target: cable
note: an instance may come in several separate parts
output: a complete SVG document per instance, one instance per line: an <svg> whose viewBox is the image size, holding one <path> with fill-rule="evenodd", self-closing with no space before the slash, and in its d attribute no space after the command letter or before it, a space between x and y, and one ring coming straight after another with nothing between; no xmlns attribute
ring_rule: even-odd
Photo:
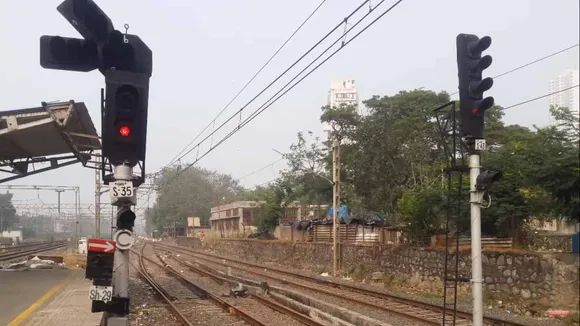
<svg viewBox="0 0 580 326"><path fill-rule="evenodd" d="M330 56L301 79L273 101L272 103L265 105L273 98L271 98L263 105L264 107L260 111L260 108L247 118L239 125L227 135L223 138L215 145L213 146L200 157L196 158L196 160L183 169L179 174L169 180L167 183L169 183L174 179L182 172L192 166L200 160L210 152L234 134L240 129L252 120L280 98L282 96L283 96L295 86L304 79L321 65L333 56L338 50ZM285 71L261 92L243 107L235 113L224 123L220 127L207 137L191 149L186 153L180 157L180 159L189 153L194 149L199 146L212 135L224 126L228 122L244 109L275 82L305 56L304 55L296 61L292 66ZM567 51L574 48L580 44L576 44L545 56L500 74L495 76L496 79L519 70L554 56ZM396 3L390 8L380 16L372 22L354 37L349 41L344 44L343 43L343 47L355 38L362 32L368 28L389 11L395 6L399 4L402 0ZM540 99L560 92L560 91L545 95L541 97L507 107L506 109ZM351 16L363 6L367 2L365 1L352 13L347 18ZM329 33L323 38L323 40L338 27L337 26ZM307 54L322 41L321 40L313 47L307 52ZM383 1L380 2L374 9L380 5ZM325 50L317 59L326 52ZM459 92L456 92L449 95L457 94ZM294 79L298 77L296 76Z"/></svg>
<svg viewBox="0 0 580 326"><path fill-rule="evenodd" d="M575 44L575 45L570 46L561 50L557 51L545 56L522 65L507 71L495 76L496 79L501 77L519 70L532 65L539 62L567 51L579 46L579 44ZM207 154L217 147L218 145L222 143L230 137L236 132L244 126L240 125L232 131L217 144L214 146L207 152L201 157L198 158L193 164L197 162ZM536 98L523 102L512 105L505 108L503 110L507 109L527 103L555 94L570 89L570 88L563 90L548 94L544 95L540 97ZM253 118L252 116L256 113L255 111L252 115L244 120L244 125L252 120ZM232 118L239 113L237 111L233 116ZM449 94L452 95L456 94L459 92L454 92L456 93ZM571 87L571 88L578 87L578 86L579 85ZM260 114L263 110L259 112L256 114ZM283 95L289 91L288 89L282 96ZM379 2L379 5L375 6L375 8L379 6L380 4ZM200 145L202 143L199 143L196 147ZM278 97L275 101L279 99L279 97ZM356 9L360 9L360 7ZM322 53L324 54L326 51ZM268 87L270 86L272 85L268 85ZM189 166L185 168L189 168ZM397 5L398 3L394 4ZM270 105L273 104L272 102ZM231 120L230 118L228 121ZM188 151L191 152L191 151L192 150Z"/></svg>
<svg viewBox="0 0 580 326"><path fill-rule="evenodd" d="M238 181L243 179L247 177L263 170L285 159L284 157L275 161L249 173L237 179Z"/></svg>
<svg viewBox="0 0 580 326"><path fill-rule="evenodd" d="M180 151L167 165L175 164L175 159L202 135L204 131L218 119L221 115L239 96L249 85L266 67L277 55L282 49L297 33L310 19L320 8L327 0L323 0L314 10L299 26L279 48L275 52L257 72L253 76L243 87L216 116L202 131L195 136L193 140Z"/></svg>
<svg viewBox="0 0 580 326"><path fill-rule="evenodd" d="M233 114L216 129L209 134L196 145L180 156L178 160L190 153L197 147L199 151L199 146L221 129L230 121L234 118L239 114L248 106L267 90L305 57L311 52L335 31L341 26L352 16L370 0L365 0L362 4L357 7L354 11L345 18L338 24L329 32L298 59L289 67L277 77L254 97L241 108ZM379 4L383 2L386 0L382 0ZM365 18L368 14L364 16ZM375 8L379 6L377 5Z"/></svg>
<svg viewBox="0 0 580 326"><path fill-rule="evenodd" d="M298 27L274 53L244 86L229 102L216 116L211 122L207 124L203 130L196 135L191 142L180 151L171 161L168 165L175 163L177 157L186 150L192 144L214 123L230 106L254 80L278 54L302 28L322 6L327 0L323 0ZM248 104L252 103L261 93L251 100ZM277 79L269 85L264 90L264 91L268 89ZM294 66L292 66L281 75L283 75ZM303 57L297 60L300 61ZM333 30L329 34L335 31Z"/></svg>
<svg viewBox="0 0 580 326"><path fill-rule="evenodd" d="M321 65L325 63L337 53L349 44L394 8L404 0L398 0L397 2L387 9L385 11L356 34L348 41L343 43L339 48L332 53L325 59L277 97L272 102L268 103L273 97L277 95L280 91L272 96L262 107L257 109L247 118L226 136L195 160L184 168L172 178L166 182L165 186L170 183L182 173L193 166L200 160L232 136L273 104L321 66ZM365 18L375 9L386 0L382 0L379 4L350 28L346 33L352 29ZM309 65L287 84L281 89L284 89L289 84L306 69L316 61L320 56L313 60ZM328 49L327 49L320 55L323 55ZM332 47L336 42L331 45Z"/></svg>
<svg viewBox="0 0 580 326"><path fill-rule="evenodd" d="M535 60L502 73L491 78L495 79L499 78L503 76L507 75L524 68L549 58L567 51L579 46L580 44L576 44L568 47L550 54ZM457 91L455 92L450 94L449 96L451 96L460 93Z"/></svg>
<svg viewBox="0 0 580 326"><path fill-rule="evenodd" d="M534 98L508 106L502 109L504 110L504 111L512 108L538 100L553 95L572 89L580 86L580 85L576 85L567 88L550 93Z"/></svg>

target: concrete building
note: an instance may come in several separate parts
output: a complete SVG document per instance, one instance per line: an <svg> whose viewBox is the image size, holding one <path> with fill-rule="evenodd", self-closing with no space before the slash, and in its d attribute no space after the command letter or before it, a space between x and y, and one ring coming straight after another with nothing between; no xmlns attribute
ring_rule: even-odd
<svg viewBox="0 0 580 326"><path fill-rule="evenodd" d="M566 107L578 114L580 110L580 101L579 90L578 86L573 88L556 94L551 95L549 99L550 105L553 105L561 107ZM551 93L555 92L578 85L580 83L579 72L578 68L577 69L569 70L565 73L550 81L549 82L549 92ZM551 117L550 124L554 124L555 122Z"/></svg>
<svg viewBox="0 0 580 326"><path fill-rule="evenodd" d="M211 218L210 216L211 231L218 233L223 237L242 236L246 236L256 231L256 229L254 217L260 203L253 201L240 201L226 204L211 208ZM325 214L328 209L328 205L303 205L298 202L293 202L286 207L284 215L279 222L283 224L308 219L315 219Z"/></svg>
<svg viewBox="0 0 580 326"><path fill-rule="evenodd" d="M223 236L242 235L249 235L255 231L254 220L254 212L258 203L254 201L240 201L218 206L211 208L211 215L210 220L211 230L219 233Z"/></svg>
<svg viewBox="0 0 580 326"><path fill-rule="evenodd" d="M327 104L331 107L339 107L344 104L349 105L355 105L358 110L359 104L359 95L355 80L335 80L331 82L330 89L328 95ZM330 125L326 123L323 123L323 130L327 137L332 129Z"/></svg>

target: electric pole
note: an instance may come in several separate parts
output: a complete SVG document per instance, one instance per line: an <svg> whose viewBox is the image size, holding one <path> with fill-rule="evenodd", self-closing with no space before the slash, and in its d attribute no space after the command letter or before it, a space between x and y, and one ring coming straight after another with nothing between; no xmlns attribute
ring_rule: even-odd
<svg viewBox="0 0 580 326"><path fill-rule="evenodd" d="M45 35L40 38L40 63L43 68L84 72L89 72L98 69L105 77L106 90L105 105L101 121L102 149L101 158L97 164L97 173L108 187L112 205L117 206L116 232L113 236L113 241L94 239L89 239L87 255L102 255L97 259L87 259L87 267L85 277L93 280L89 296L92 301L91 312L104 312L104 326L128 325L129 305L129 252L134 243L133 230L136 215L130 208L136 205L136 188L144 182L149 86L149 80L152 74L152 50L136 35L128 34L129 24L124 24L124 32L115 29L111 20L92 0L65 0L56 8L84 38L80 39ZM96 238L100 237L100 178L96 176L95 204ZM141 170L141 175L134 175L133 171L136 166ZM107 248L98 253L96 249L91 250L91 242L94 248ZM105 171L112 171L112 174L105 175Z"/></svg>
<svg viewBox="0 0 580 326"><path fill-rule="evenodd" d="M64 189L56 189L58 199L57 200L57 217L58 223L62 223L61 218L61 193L65 191ZM56 227L55 228L56 230Z"/></svg>
<svg viewBox="0 0 580 326"><path fill-rule="evenodd" d="M459 34L456 40L459 87L461 131L469 151L470 189L471 234L472 284L473 308L473 326L483 326L483 289L481 234L481 205L483 198L483 193L478 186L480 171L480 152L486 149L485 139L483 137L485 111L494 105L494 97L483 97L483 93L493 87L493 79L489 77L482 79L482 72L492 64L492 57L488 55L482 56L482 52L489 48L491 44L491 39L488 35L480 39L478 36L470 34Z"/></svg>
<svg viewBox="0 0 580 326"><path fill-rule="evenodd" d="M339 246L340 238L340 234L339 230L340 226L339 214L340 204L340 173L341 169L340 162L340 141L336 139L332 141L333 165L333 277L337 277L337 270L340 269Z"/></svg>

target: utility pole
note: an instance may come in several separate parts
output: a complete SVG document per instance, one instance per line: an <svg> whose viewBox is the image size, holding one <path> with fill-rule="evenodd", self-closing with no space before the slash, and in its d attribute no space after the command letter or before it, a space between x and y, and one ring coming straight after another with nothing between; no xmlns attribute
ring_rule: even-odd
<svg viewBox="0 0 580 326"><path fill-rule="evenodd" d="M340 173L341 169L340 162L340 141L335 139L332 143L333 163L333 277L337 277L337 271L340 267L339 251L340 235L339 229L340 227L339 213L340 203Z"/></svg>
<svg viewBox="0 0 580 326"><path fill-rule="evenodd" d="M61 193L65 191L64 189L56 189L58 199L57 200L57 219L58 223L62 223L61 218Z"/></svg>
<svg viewBox="0 0 580 326"><path fill-rule="evenodd" d="M100 239L100 226L101 204L100 200L101 198L101 156L98 152L95 156L96 160L95 177L95 238Z"/></svg>

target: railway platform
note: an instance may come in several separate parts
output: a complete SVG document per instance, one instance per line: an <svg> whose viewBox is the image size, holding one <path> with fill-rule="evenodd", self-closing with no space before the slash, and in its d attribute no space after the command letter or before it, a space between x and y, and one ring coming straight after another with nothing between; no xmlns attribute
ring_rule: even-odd
<svg viewBox="0 0 580 326"><path fill-rule="evenodd" d="M0 303L3 312L0 316L0 325L17 326L58 326L74 325L93 326L100 325L102 313L91 313L91 301L88 297L88 291L91 281L84 279L84 270L33 270L20 272L2 272L0 276Z"/></svg>

